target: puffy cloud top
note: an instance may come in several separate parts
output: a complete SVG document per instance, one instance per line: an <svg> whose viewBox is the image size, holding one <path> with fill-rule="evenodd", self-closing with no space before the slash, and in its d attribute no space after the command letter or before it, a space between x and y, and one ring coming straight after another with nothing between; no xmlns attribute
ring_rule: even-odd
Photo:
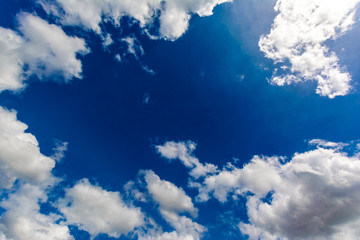
<svg viewBox="0 0 360 240"><path fill-rule="evenodd" d="M34 74L40 79L52 77L57 77L66 82L75 77L81 79L82 66L81 62L77 57L76 53L87 53L88 49L86 48L84 39L68 36L59 26L51 24L44 20L31 14L26 13L22 13L18 15L19 28L21 35L12 30L0 27L0 49L2 53L0 56L0 91L7 90L11 90L15 91L24 87L24 81L27 76ZM24 73L24 67L26 70Z"/></svg>
<svg viewBox="0 0 360 240"><path fill-rule="evenodd" d="M126 205L122 200L118 192L110 192L102 189L101 187L90 184L87 179L83 179L74 186L66 190L65 198L60 200L57 205L60 210L64 215L68 224L73 224L95 236L101 233L105 233L113 237L120 237L120 235L128 233L143 224L143 215L140 210L140 209Z"/></svg>
<svg viewBox="0 0 360 240"><path fill-rule="evenodd" d="M151 27L155 18L159 17L160 23L160 37L170 40L175 40L185 33L188 27L190 18L192 14L196 14L200 16L207 16L211 15L214 7L225 2L229 2L232 0L154 0L128 0L124 1L110 0L105 0L101 1L95 0L89 0L85 1L77 0L56 0L66 14L60 14L61 11L48 0L41 0L42 4L46 10L51 11L61 17L64 24L75 25L80 25L87 29L91 29L99 34L101 33L101 29L99 25L104 18L111 21L116 25L120 25L120 19L124 16L129 16L138 22L141 27Z"/></svg>
<svg viewBox="0 0 360 240"><path fill-rule="evenodd" d="M190 141L186 142L180 142L168 141L164 145L160 145L156 146L157 151L161 156L170 160L179 159L184 166L191 169L190 175L196 178L207 175L205 174L216 172L217 170L216 166L208 163L204 164L200 163L198 159L194 157L192 153L196 148L196 144Z"/></svg>
<svg viewBox="0 0 360 240"><path fill-rule="evenodd" d="M55 160L40 153L38 143L34 135L24 132L28 127L27 125L17 120L16 113L15 111L10 111L0 107L0 187L10 188L16 179L21 179L31 183L42 184L49 184L53 178L51 171L55 165Z"/></svg>
<svg viewBox="0 0 360 240"><path fill-rule="evenodd" d="M284 63L282 69L289 69L291 73L279 74L277 68L271 80L271 83L282 86L282 85L311 80L318 82L316 93L331 98L347 94L351 88L350 84L351 78L350 74L342 67L338 64L338 58L334 52L329 52L329 48L324 45L325 41L337 38L349 30L354 23L355 14L359 6L359 0L347 0L343 1L331 0L307 0L303 1L289 0L278 0L274 9L279 13L275 19L269 34L261 37L259 44L260 48L265 54L265 56L275 61ZM285 63L289 61L290 67Z"/></svg>
<svg viewBox="0 0 360 240"><path fill-rule="evenodd" d="M343 149L350 144L329 142L318 139L310 141L310 145L316 145L316 149L301 153L297 153L288 161L280 157L264 157L256 156L241 169L231 165L216 174L210 174L201 182L194 182L193 185L199 189L198 201L206 201L212 196L223 202L227 201L230 193L236 201L240 195L247 199L247 211L250 223L240 223L239 227L242 233L247 235L252 239L274 240L279 239L357 239L359 235L360 215L360 162L358 150L350 155Z"/></svg>
<svg viewBox="0 0 360 240"><path fill-rule="evenodd" d="M43 201L47 198L43 188L29 184L23 184L16 192L11 194L8 198L0 203L0 206L6 210L2 215L0 219L0 239L3 240L47 240L72 240L74 239L70 234L70 232L67 226L56 223L60 217L56 214L46 215L40 213L39 201Z"/></svg>
<svg viewBox="0 0 360 240"><path fill-rule="evenodd" d="M193 216L197 216L197 210L194 206L190 197L186 195L183 189L179 188L172 183L161 179L152 171L144 171L145 179L147 186L147 188L152 197L159 205L160 210L169 212L178 213L187 212L193 215Z"/></svg>

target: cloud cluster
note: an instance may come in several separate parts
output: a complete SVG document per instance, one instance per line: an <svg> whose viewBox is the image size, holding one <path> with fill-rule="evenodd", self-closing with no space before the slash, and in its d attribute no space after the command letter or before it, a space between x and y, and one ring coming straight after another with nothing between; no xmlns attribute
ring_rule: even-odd
<svg viewBox="0 0 360 240"><path fill-rule="evenodd" d="M61 80L67 82L73 78L81 78L82 66L81 62L77 57L78 52L83 54L88 52L84 40L76 37L68 36L59 26L51 24L44 20L34 15L26 13L22 13L18 15L19 33L12 30L0 27L0 49L2 54L0 56L0 91L9 90L17 91L23 88L25 79L32 75L36 75L40 79L54 78L56 77Z"/></svg>
<svg viewBox="0 0 360 240"><path fill-rule="evenodd" d="M17 119L15 110L10 111L0 107L0 186L2 194L8 192L7 197L3 196L0 205L5 211L1 216L0 221L0 230L2 239L26 240L68 240L73 239L70 234L67 226L58 224L57 221L61 217L55 214L45 215L40 213L40 202L46 202L48 188L49 190L56 182L56 177L52 175L51 171L55 166L55 160L42 154L39 148L38 143L34 135L25 132L28 126ZM10 191L3 190L9 189Z"/></svg>
<svg viewBox="0 0 360 240"><path fill-rule="evenodd" d="M213 197L224 203L229 199L229 195L233 196L232 200L246 199L247 212L249 219L249 223L239 222L239 228L244 235L248 235L252 239L263 239L267 240L286 239L355 239L359 236L360 216L360 176L360 155L356 152L350 156L343 148L349 144L329 142L317 139L310 141L310 145L315 145L316 149L301 153L297 153L288 161L281 157L254 156L249 163L240 168L230 164L217 173L209 174L201 181L193 181L190 185L199 189L197 200L204 202Z"/></svg>
<svg viewBox="0 0 360 240"><path fill-rule="evenodd" d="M207 175L209 173L213 173L217 171L217 167L215 165L207 163L205 164L200 163L198 159L194 157L192 153L196 148L196 144L190 141L185 142L181 142L168 141L164 145L160 145L156 146L157 151L161 156L170 160L179 159L182 164L186 167L191 169L190 174L192 177L197 178Z"/></svg>
<svg viewBox="0 0 360 240"><path fill-rule="evenodd" d="M101 233L113 237L118 237L129 233L138 235L139 239L175 239L182 240L187 239L198 240L206 229L190 218L197 216L198 212L191 199L184 190L167 181L161 179L152 171L142 171L143 181L143 186L146 190L139 191L134 184L128 186L129 190L145 199L152 199L157 204L160 214L175 231L169 232L164 232L160 229L153 232L152 227L148 228L144 224L149 221L149 216L138 208L124 202L119 192L112 192L105 190L99 186L93 185L86 179L81 180L71 187L65 188L65 196L53 204L62 214L56 213L44 214L40 212L41 204L45 203L49 204L47 197L49 192L62 179L55 177L52 173L55 163L63 157L67 147L67 143L58 143L54 149L55 153L50 157L41 154L35 135L25 132L28 126L18 120L15 111L0 107L0 181L1 192L6 194L0 202L0 206L5 212L1 214L0 223L0 239L12 239L16 240L35 239L72 240L68 226L73 225L88 232L94 237ZM183 215L188 213L191 217Z"/></svg>
<svg viewBox="0 0 360 240"><path fill-rule="evenodd" d="M283 63L281 69L284 70L284 74L279 74L280 69L276 69L270 83L281 86L288 84L297 83L305 81L317 81L317 86L316 93L322 96L327 96L331 98L338 96L346 95L351 89L351 76L344 68L340 66L338 58L334 52L329 51L329 48L324 44L328 40L333 40L338 38L348 31L354 23L355 14L359 6L360 0L346 0L340 2L336 0L307 0L303 1L289 0L278 0L275 7L275 11L279 12L275 19L269 34L265 36L261 36L259 43L260 50L264 52L266 57L275 61L275 63Z"/></svg>
<svg viewBox="0 0 360 240"><path fill-rule="evenodd" d="M80 0L57 0L56 6L52 1L44 0L39 0L44 9L60 17L63 24L81 26L86 29L92 30L101 35L101 29L100 24L104 21L112 22L115 26L119 26L121 18L125 16L129 17L139 23L140 27L147 29L152 28L154 24L154 20L158 19L160 24L159 29L159 36L150 36L153 37L158 37L169 40L175 40L185 33L188 28L190 18L192 14L196 14L202 17L211 15L214 7L225 2L229 2L232 0L188 0L184 1L180 0L138 0L128 1L106 0L101 1L95 0L82 1Z"/></svg>
<svg viewBox="0 0 360 240"><path fill-rule="evenodd" d="M9 196L6 200L1 202L0 206L7 210L2 215L0 219L0 239L29 240L73 240L74 238L70 235L70 231L66 225L61 225L56 223L60 217L55 214L46 215L40 213L40 207L38 202L46 200L46 194L42 188L31 184L23 184L19 190ZM1 233L3 234L3 238L1 238Z"/></svg>
<svg viewBox="0 0 360 240"><path fill-rule="evenodd" d="M277 184L281 184L281 179L277 173L281 165L278 157L262 157L256 156L251 159L251 161L242 168L237 168L230 164L217 174L207 176L201 185L197 185L193 183L193 186L198 187L199 191L199 195L197 196L197 200L202 202L207 201L210 197L212 195L221 202L227 201L228 195L230 193L234 193L233 197L250 192L263 196L273 189L271 187ZM254 176L262 176L256 179Z"/></svg>
<svg viewBox="0 0 360 240"><path fill-rule="evenodd" d="M360 191L360 159L356 156L349 157L343 152L333 149L319 148L311 151L295 155L290 162L283 165L273 177L281 179L279 183L271 185L272 195L270 203L262 201L261 195L248 196L247 205L250 224L241 223L240 228L243 233L249 235L251 239L276 239L280 237L284 239L357 239L359 235L360 215Z"/></svg>
<svg viewBox="0 0 360 240"><path fill-rule="evenodd" d="M0 223L0 239L8 239L21 240L29 239L72 240L68 225L73 225L88 232L94 237L101 233L116 238L130 233L137 236L141 239L174 239L183 240L187 239L198 240L206 229L183 214L188 214L192 217L196 217L198 212L191 199L184 190L167 181L161 179L152 171L142 171L143 180L143 186L146 190L139 191L134 184L128 186L129 190L141 195L145 200L151 199L157 204L160 214L175 231L164 233L161 229L153 231L154 222L150 227L145 226L150 217L139 208L124 202L119 192L113 192L105 190L99 186L93 185L86 179L79 180L74 186L65 189L65 196L55 201L53 207L57 208L62 215L56 212L45 214L41 213L41 204L45 203L50 204L47 199L49 191L54 188L60 179L52 174L55 163L63 157L67 147L67 143L58 143L51 158L41 153L35 136L30 133L26 133L27 125L18 120L15 111L0 107L0 185L2 193L5 194L0 202L0 206L5 212L1 214Z"/></svg>

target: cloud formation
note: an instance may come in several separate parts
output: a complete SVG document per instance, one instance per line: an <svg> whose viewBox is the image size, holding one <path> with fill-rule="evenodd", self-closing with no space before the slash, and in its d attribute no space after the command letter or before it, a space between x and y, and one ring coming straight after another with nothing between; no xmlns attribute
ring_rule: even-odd
<svg viewBox="0 0 360 240"><path fill-rule="evenodd" d="M57 206L64 215L66 219L66 223L69 224L78 226L79 228L88 232L94 237L100 233L104 233L112 237L119 238L122 234L126 234L143 224L143 215L139 208L126 205L118 192L113 192L107 191L98 186L94 186L86 179L82 179L76 184L72 188L66 189L66 196L58 201Z"/></svg>
<svg viewBox="0 0 360 240"><path fill-rule="evenodd" d="M148 170L149 171L144 171L144 177L146 182L146 186L151 196L159 205L160 211L175 213L177 214L186 212L196 217L197 215L197 210L194 206L190 197L186 195L183 189L179 188L172 183L161 179L152 171Z"/></svg>
<svg viewBox="0 0 360 240"><path fill-rule="evenodd" d="M0 91L9 90L15 91L24 88L26 78L32 75L36 75L40 80L51 78L67 82L73 78L81 78L82 68L81 62L77 57L78 53L84 54L88 52L84 40L76 37L68 36L58 25L50 24L37 16L27 13L21 13L18 15L19 33L12 30L0 27L0 49L2 53L0 56Z"/></svg>
<svg viewBox="0 0 360 240"><path fill-rule="evenodd" d="M59 224L58 221L61 217L55 213L47 215L40 213L40 204L47 201L47 192L56 184L57 179L51 172L55 165L55 160L42 154L38 145L38 142L34 135L25 132L28 126L18 120L14 110L8 110L0 107L0 190L2 194L0 206L5 212L1 214L0 221L0 239L29 240L69 240L73 239L67 226Z"/></svg>
<svg viewBox="0 0 360 240"><path fill-rule="evenodd" d="M242 233L252 239L274 240L279 239L357 239L359 235L360 219L360 176L360 154L356 150L349 155L344 149L350 144L329 142L322 140L316 139L309 142L310 145L315 145L315 149L302 153L297 153L288 161L282 157L274 157L254 156L247 164L240 168L229 163L222 170L215 173L210 173L203 179L191 179L191 186L199 189L198 201L204 202L213 197L222 202L228 201L230 195L234 201L246 199L247 212L249 223L240 222L239 227ZM175 156L169 151L168 156Z"/></svg>
<svg viewBox="0 0 360 240"><path fill-rule="evenodd" d="M325 43L328 40L335 40L347 32L355 22L355 14L359 6L360 0L346 0L340 2L336 0L307 0L303 1L289 0L277 0L275 10L279 13L274 20L270 33L265 36L261 36L259 43L260 50L264 52L266 57L272 59L276 63L282 63L281 69L276 68L270 83L281 86L306 81L317 81L317 86L316 93L331 98L348 94L351 88L350 82L351 77L344 67L341 67L337 55L329 50ZM278 73L283 70L283 74Z"/></svg>
<svg viewBox="0 0 360 240"><path fill-rule="evenodd" d="M28 127L27 125L17 120L16 112L13 110L10 111L0 107L0 188L10 188L13 184L15 180L20 179L33 184L49 184L54 180L51 172L55 165L55 160L42 154L35 136L30 133L26 133L25 131Z"/></svg>
<svg viewBox="0 0 360 240"><path fill-rule="evenodd" d="M41 214L40 211L39 201L45 201L47 197L43 188L29 184L24 184L16 192L11 194L6 200L1 202L0 206L7 211L1 215L0 222L0 239L4 240L8 239L21 240L73 240L74 238L70 234L69 228L65 225L56 224L60 217L54 213L49 215Z"/></svg>
<svg viewBox="0 0 360 240"><path fill-rule="evenodd" d="M179 0L142 0L128 1L106 0L103 1L91 0L85 2L78 0L57 0L57 5L54 5L53 2L46 0L39 1L46 10L60 17L63 24L81 26L86 29L92 30L99 34L103 33L99 24L104 20L112 22L115 26L119 26L121 18L125 16L129 17L139 23L140 27L145 29L151 37L158 38L158 37L169 40L175 40L184 34L188 28L190 18L194 13L201 17L206 16L210 16L215 6L232 0L189 0L185 1ZM159 32L158 36L151 35L147 30L153 27L155 18L159 20Z"/></svg>
<svg viewBox="0 0 360 240"><path fill-rule="evenodd" d="M273 177L282 181L271 185L272 195L270 203L262 201L261 195L248 196L247 203L248 213L250 224L240 223L240 228L242 232L250 236L250 239L275 239L279 238L285 239L357 239L359 235L360 217L360 195L359 191L360 187L360 159L356 156L349 156L345 153L335 149L325 149L320 147L314 150L299 154L295 154L291 161L283 165ZM269 163L269 169L273 168L273 164Z"/></svg>
<svg viewBox="0 0 360 240"><path fill-rule="evenodd" d="M157 151L161 156L170 160L179 159L182 164L186 167L191 169L190 173L189 173L192 177L197 178L207 175L209 173L213 173L217 171L217 167L215 165L207 163L205 164L200 163L198 159L194 157L192 153L196 148L196 143L189 141L185 142L181 142L167 141L164 145L160 145L156 146Z"/></svg>
<svg viewBox="0 0 360 240"><path fill-rule="evenodd" d="M226 202L228 198L229 193L232 193L235 199L237 195L246 194L248 191L264 197L270 190L271 192L273 186L281 183L281 179L278 175L278 169L281 165L278 157L262 157L256 156L251 159L251 161L242 168L237 168L230 164L217 174L207 176L201 185L193 184L194 187L198 187L199 191L199 194L196 199L201 202L209 200L211 194L213 196L221 202ZM253 176L262 176L258 178Z"/></svg>
<svg viewBox="0 0 360 240"><path fill-rule="evenodd" d="M162 216L175 230L171 232L162 232L161 230L155 231L148 231L145 233L139 233L139 240L153 240L157 239L164 240L170 239L175 240L199 240L202 234L206 229L206 228L193 221L188 217L179 215L182 213L188 213L195 217L198 215L198 209L194 207L192 200L184 191L184 190L176 186L172 183L168 181L160 179L152 170L141 171L144 176L146 187L151 197L159 206L159 211Z"/></svg>

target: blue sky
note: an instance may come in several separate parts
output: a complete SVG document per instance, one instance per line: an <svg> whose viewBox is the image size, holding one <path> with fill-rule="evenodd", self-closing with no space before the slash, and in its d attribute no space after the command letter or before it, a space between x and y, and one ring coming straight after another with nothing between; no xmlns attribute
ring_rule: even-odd
<svg viewBox="0 0 360 240"><path fill-rule="evenodd" d="M358 53L360 32L358 0L335 1L307 0L302 3L291 0L269 0L229 1L217 0L115 1L79 0L33 1L2 1L0 19L0 240L45 239L137 239L141 240L262 239L356 239L360 223L359 190L360 158L359 129L360 113Z"/></svg>

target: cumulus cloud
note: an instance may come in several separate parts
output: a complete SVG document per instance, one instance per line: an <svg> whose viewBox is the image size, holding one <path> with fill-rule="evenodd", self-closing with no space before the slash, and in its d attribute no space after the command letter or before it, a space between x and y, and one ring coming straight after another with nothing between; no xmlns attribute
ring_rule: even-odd
<svg viewBox="0 0 360 240"><path fill-rule="evenodd" d="M338 56L325 45L325 41L330 40L335 40L348 31L354 23L355 14L359 6L359 0L346 0L340 2L336 0L307 0L303 1L289 0L278 0L275 7L275 11L279 12L275 19L269 34L265 36L261 36L259 43L260 49L264 52L266 57L282 64L283 74L279 74L279 69L276 68L270 83L281 86L288 84L297 83L305 81L317 81L317 86L316 93L322 96L327 96L331 98L338 96L346 95L350 91L351 87L350 83L351 77L344 67L340 67Z"/></svg>
<svg viewBox="0 0 360 240"><path fill-rule="evenodd" d="M149 170L150 171L144 171L144 176L147 186L148 191L152 197L159 205L160 211L164 211L168 212L179 213L187 212L193 215L193 216L197 216L197 210L194 206L190 197L186 195L183 189L179 188L172 183L164 180L161 180L154 172Z"/></svg>
<svg viewBox="0 0 360 240"><path fill-rule="evenodd" d="M162 211L162 215L167 222L173 227L174 227L175 231L170 232L166 232L158 231L147 233L139 233L139 240L199 240L201 237L203 232L206 231L206 228L199 224L193 221L189 218L185 216L180 216L177 214L172 212Z"/></svg>
<svg viewBox="0 0 360 240"><path fill-rule="evenodd" d="M103 1L91 0L85 2L80 0L57 0L57 5L50 1L46 0L38 0L44 9L60 17L63 24L74 25L78 25L101 34L101 29L100 24L103 20L110 21L115 25L119 26L122 17L127 16L139 23L140 27L147 29L153 27L155 19L159 19L159 36L155 36L169 40L175 40L185 33L188 28L190 18L192 14L196 14L202 17L212 15L213 7L232 0L188 0L184 1L178 0L144 0L128 1L106 0Z"/></svg>
<svg viewBox="0 0 360 240"><path fill-rule="evenodd" d="M35 75L40 79L48 78L52 76L59 78L66 82L75 77L81 78L82 67L81 62L77 57L77 53L88 53L84 40L76 37L70 37L58 26L51 24L44 20L31 14L25 13L18 14L19 30L20 34L12 30L0 27L0 48L1 52L0 59L0 91L7 90L11 90L15 91L21 89L25 86L24 82L28 76Z"/></svg>
<svg viewBox="0 0 360 240"><path fill-rule="evenodd" d="M217 171L217 167L215 165L207 163L205 164L200 163L198 159L194 157L192 153L196 148L196 144L190 141L185 142L181 142L167 141L164 145L160 145L156 146L157 151L161 156L170 160L179 159L184 166L191 169L190 174L192 177L197 178L207 175L209 173L213 173Z"/></svg>
<svg viewBox="0 0 360 240"><path fill-rule="evenodd" d="M23 74L22 69L23 61L19 53L20 48L23 44L23 40L18 34L11 30L0 27L0 53L1 51L0 58L0 92L7 89L11 90L15 90L19 89L23 87Z"/></svg>
<svg viewBox="0 0 360 240"><path fill-rule="evenodd" d="M119 238L122 234L126 234L143 224L143 215L139 208L132 207L124 203L119 193L107 191L98 186L95 186L89 183L88 179L82 179L74 186L72 188L66 189L66 194L64 198L59 200L56 205L65 216L67 224L75 225L84 230L95 236L101 233L104 233L112 237Z"/></svg>
<svg viewBox="0 0 360 240"><path fill-rule="evenodd" d="M71 240L75 239L71 236L67 226L55 223L59 220L60 216L55 214L45 215L40 213L39 201L44 201L46 198L45 190L40 187L29 184L24 184L16 192L11 194L8 198L0 203L0 206L6 210L2 215L0 219L0 239L29 240Z"/></svg>
<svg viewBox="0 0 360 240"><path fill-rule="evenodd" d="M262 239L266 240L287 239L357 239L359 235L360 219L360 164L360 156L356 151L348 153L344 150L349 148L349 144L329 142L324 140L316 139L309 142L315 149L302 153L296 153L289 161L282 157L274 157L256 156L241 168L229 164L220 171L215 173L209 174L202 181L193 179L190 186L198 188L199 192L197 199L201 201L206 201L213 197L224 203L229 199L229 195L233 196L232 200L237 201L241 195L246 200L248 223L240 222L239 227L243 235L248 235L250 239ZM171 157L174 151L164 153ZM356 144L357 141L350 143Z"/></svg>
<svg viewBox="0 0 360 240"><path fill-rule="evenodd" d="M30 183L37 184L49 184L54 180L51 171L55 165L55 160L42 154L35 136L30 133L26 133L25 131L28 127L27 125L17 120L16 112L13 110L10 111L0 107L0 187L5 188L10 188L16 179L21 179Z"/></svg>
<svg viewBox="0 0 360 240"><path fill-rule="evenodd" d="M273 189L272 199L270 203L263 202L258 196L254 196L248 197L247 205L250 224L241 223L240 228L244 233L249 235L253 239L263 236L263 239L276 239L279 237L286 239L357 239L359 235L360 213L360 209L359 205L360 197L359 191L360 187L360 160L356 156L350 157L345 153L335 149L325 149L320 147L314 150L299 154L295 154L291 161L283 165L279 170L278 175L281 179L281 183L272 185Z"/></svg>
<svg viewBox="0 0 360 240"><path fill-rule="evenodd" d="M0 185L2 196L0 206L4 211L1 215L0 220L0 239L29 240L69 240L73 239L70 234L67 226L58 223L60 216L52 213L47 215L40 213L40 203L47 202L47 192L57 182L57 178L53 176L51 172L55 165L55 160L42 154L39 148L38 143L34 135L25 132L28 126L18 120L14 110L6 110L0 106Z"/></svg>
<svg viewBox="0 0 360 240"><path fill-rule="evenodd" d="M181 216L178 214L187 212L196 218L198 212L197 208L195 208L190 197L185 193L183 189L179 188L172 183L165 180L161 180L153 171L148 170L143 172L147 189L153 199L159 206L160 215L176 230L171 232L166 232L158 231L147 233L139 233L139 239L146 240L160 239L164 240L168 239L183 240L198 240L206 229L206 228L194 222L189 218L185 216Z"/></svg>
<svg viewBox="0 0 360 240"><path fill-rule="evenodd" d="M226 202L229 194L230 193L234 194L235 199L238 194L244 194L250 191L260 196L265 196L268 192L272 190L273 186L280 183L281 179L278 173L278 168L281 166L278 157L262 157L256 156L251 159L252 160L241 169L230 164L216 175L210 175L205 178L202 184L193 183L193 186L199 188L199 194L197 197L197 201L207 201L211 195L213 196L221 202ZM261 176L257 178L253 176Z"/></svg>

